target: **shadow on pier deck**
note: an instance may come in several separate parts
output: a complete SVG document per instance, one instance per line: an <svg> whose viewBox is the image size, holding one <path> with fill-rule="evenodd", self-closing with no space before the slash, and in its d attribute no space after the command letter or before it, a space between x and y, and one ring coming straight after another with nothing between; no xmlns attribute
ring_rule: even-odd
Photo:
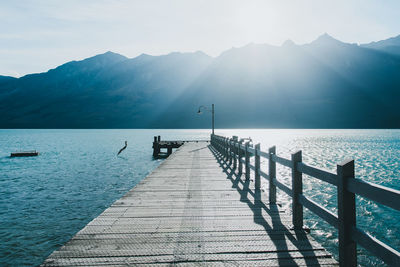
<svg viewBox="0 0 400 267"><path fill-rule="evenodd" d="M291 230L291 215L278 205L270 204L258 190L254 190L254 183L225 162L219 153L207 143L202 142L196 143L190 142L183 145L146 178L74 236L68 243L49 256L42 266L125 266L129 265L182 266L194 265L209 266L329 266L338 264L325 249L302 230Z"/></svg>

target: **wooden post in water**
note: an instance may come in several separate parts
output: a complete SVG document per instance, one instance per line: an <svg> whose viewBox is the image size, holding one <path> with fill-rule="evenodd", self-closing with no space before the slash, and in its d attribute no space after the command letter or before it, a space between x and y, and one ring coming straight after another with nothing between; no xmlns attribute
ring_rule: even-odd
<svg viewBox="0 0 400 267"><path fill-rule="evenodd" d="M270 148L269 149L269 193L269 200L270 204L275 204L276 202L276 187L273 180L276 178L276 162L272 160L272 156L276 154L276 147L274 146Z"/></svg>
<svg viewBox="0 0 400 267"><path fill-rule="evenodd" d="M261 185L260 176L260 153L259 155L260 149L260 143L259 143L255 145L255 190L260 190Z"/></svg>
<svg viewBox="0 0 400 267"><path fill-rule="evenodd" d="M292 171L292 221L294 228L294 229L299 230L303 228L303 206L300 204L299 199L299 195L302 194L302 173L297 170L297 163L302 162L302 151L300 150L292 154L291 153Z"/></svg>
<svg viewBox="0 0 400 267"><path fill-rule="evenodd" d="M347 184L349 179L354 179L354 160L347 160L337 165L337 178L338 214L338 221L339 243L339 265L342 267L353 267L357 266L357 250L356 242L353 241L351 237L351 229L356 226L355 194L347 190Z"/></svg>
<svg viewBox="0 0 400 267"><path fill-rule="evenodd" d="M153 147L153 157L154 157L158 156L159 152L159 148L157 140L157 136L154 136Z"/></svg>
<svg viewBox="0 0 400 267"><path fill-rule="evenodd" d="M250 178L250 154L248 149L249 147L250 142L246 142L245 145L245 176L246 180L249 180Z"/></svg>

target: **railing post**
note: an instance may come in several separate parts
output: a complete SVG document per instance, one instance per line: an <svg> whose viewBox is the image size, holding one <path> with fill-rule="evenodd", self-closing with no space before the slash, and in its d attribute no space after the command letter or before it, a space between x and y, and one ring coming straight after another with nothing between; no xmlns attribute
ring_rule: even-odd
<svg viewBox="0 0 400 267"><path fill-rule="evenodd" d="M248 152L249 144L251 143L247 142L245 144L245 176L246 180L249 180L250 178L250 159L249 150Z"/></svg>
<svg viewBox="0 0 400 267"><path fill-rule="evenodd" d="M228 138L224 137L222 140L222 145L223 155L225 157L223 157L225 161L227 155L226 152L226 139Z"/></svg>
<svg viewBox="0 0 400 267"><path fill-rule="evenodd" d="M276 177L276 162L273 161L271 156L276 154L276 147L274 146L270 148L269 149L269 200L270 204L272 204L276 203L276 187L273 182L273 181Z"/></svg>
<svg viewBox="0 0 400 267"><path fill-rule="evenodd" d="M229 159L228 158L228 138L225 138L224 141L224 146L225 160Z"/></svg>
<svg viewBox="0 0 400 267"><path fill-rule="evenodd" d="M158 156L159 152L158 150L160 149L158 147L157 136L154 136L153 147L153 157L154 157Z"/></svg>
<svg viewBox="0 0 400 267"><path fill-rule="evenodd" d="M260 156L259 151L260 153L260 143L259 143L255 145L255 188L256 190L260 190L261 186L260 175Z"/></svg>
<svg viewBox="0 0 400 267"><path fill-rule="evenodd" d="M300 150L290 155L292 156L291 157L292 165L292 221L294 228L294 229L299 230L303 228L303 206L300 204L299 199L299 195L302 194L302 173L297 170L297 164L302 161L302 151Z"/></svg>
<svg viewBox="0 0 400 267"><path fill-rule="evenodd" d="M355 194L347 190L347 184L349 179L353 179L355 174L354 169L354 160L347 160L337 165L337 174L338 178L337 183L338 219L339 245L339 265L349 267L357 266L357 250L356 242L351 239L351 229L356 226Z"/></svg>
<svg viewBox="0 0 400 267"><path fill-rule="evenodd" d="M232 138L229 138L228 141L228 153L229 163L227 164L231 165L232 163Z"/></svg>
<svg viewBox="0 0 400 267"><path fill-rule="evenodd" d="M233 136L233 150L232 150L234 158L234 166L233 166L235 170L237 167L237 152L236 147L238 139L238 136Z"/></svg>
<svg viewBox="0 0 400 267"><path fill-rule="evenodd" d="M241 158L242 156L242 151L241 146L243 142L243 140L240 140L238 143L238 166L239 164L238 169L238 171L241 176L243 169Z"/></svg>

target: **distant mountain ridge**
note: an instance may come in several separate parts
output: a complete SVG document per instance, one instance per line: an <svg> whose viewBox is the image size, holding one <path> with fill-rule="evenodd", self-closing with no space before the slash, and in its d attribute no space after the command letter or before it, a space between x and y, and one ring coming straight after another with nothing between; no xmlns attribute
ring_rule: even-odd
<svg viewBox="0 0 400 267"><path fill-rule="evenodd" d="M364 44L360 46L364 47L374 49L386 52L391 54L395 54L400 56L400 35L384 40L376 42L372 42L368 44Z"/></svg>
<svg viewBox="0 0 400 267"><path fill-rule="evenodd" d="M8 82L12 80L16 79L16 78L9 76L1 76L0 74L0 83Z"/></svg>
<svg viewBox="0 0 400 267"><path fill-rule="evenodd" d="M0 128L207 128L210 124L208 113L198 117L196 110L198 106L216 103L216 126L223 128L262 127L281 128L400 128L400 110L398 106L400 98L400 58L394 51L400 47L399 37L365 45L347 44L325 34L308 44L298 45L288 39L282 46L252 44L227 50L217 57L213 58L201 52L187 53L172 53L161 56L142 55L131 59L115 53L109 52L79 61L71 61L45 73L32 74L17 78L0 76Z"/></svg>

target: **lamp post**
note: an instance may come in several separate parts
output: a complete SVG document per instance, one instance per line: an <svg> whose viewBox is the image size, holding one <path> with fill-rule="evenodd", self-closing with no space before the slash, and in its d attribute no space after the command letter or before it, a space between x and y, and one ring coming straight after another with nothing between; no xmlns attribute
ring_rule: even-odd
<svg viewBox="0 0 400 267"><path fill-rule="evenodd" d="M212 135L214 135L214 104L212 104L212 106L211 110L205 106L200 106L197 113L200 114L202 113L201 109L203 109L212 113Z"/></svg>

